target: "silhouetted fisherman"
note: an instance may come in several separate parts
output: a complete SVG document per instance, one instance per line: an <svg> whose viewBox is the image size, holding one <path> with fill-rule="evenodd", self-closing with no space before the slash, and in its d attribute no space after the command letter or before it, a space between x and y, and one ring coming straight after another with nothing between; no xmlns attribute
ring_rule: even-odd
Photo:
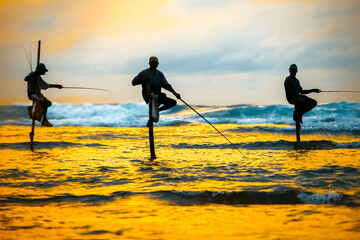
<svg viewBox="0 0 360 240"><path fill-rule="evenodd" d="M177 104L176 100L169 98L165 94L161 92L161 87L171 92L175 95L177 99L180 99L180 94L177 93L168 82L165 77L163 73L157 69L159 62L157 57L153 56L149 58L149 63L150 67L140 72L132 81L132 85L134 86L142 84L142 95L144 100L148 104L149 99L148 97L151 92L158 96L158 106L163 105L159 109L159 111L163 111L169 109L173 107ZM147 81L150 86L150 92L148 92L147 85Z"/></svg>
<svg viewBox="0 0 360 240"><path fill-rule="evenodd" d="M44 126L48 127L52 127L53 126L47 119L47 108L51 106L53 104L41 93L41 89L45 90L49 88L59 88L59 89L63 88L63 86L59 84L49 84L42 79L40 75L46 75L44 74L48 71L46 68L45 64L41 63L40 62L36 68L35 72L31 72L25 77L25 81L27 81L27 88L28 98L31 100L38 100L42 109L42 113L41 124ZM29 107L29 112L32 117L31 111L31 107Z"/></svg>
<svg viewBox="0 0 360 240"><path fill-rule="evenodd" d="M320 93L321 91L322 90L318 89L303 90L298 79L296 78L296 74L298 71L296 64L292 64L289 68L290 75L285 79L284 85L286 94L286 98L289 103L295 105L295 110L293 114L293 121L302 123L302 116L307 112L313 109L317 104L317 102L313 99L303 95L304 94L313 93L311 92Z"/></svg>

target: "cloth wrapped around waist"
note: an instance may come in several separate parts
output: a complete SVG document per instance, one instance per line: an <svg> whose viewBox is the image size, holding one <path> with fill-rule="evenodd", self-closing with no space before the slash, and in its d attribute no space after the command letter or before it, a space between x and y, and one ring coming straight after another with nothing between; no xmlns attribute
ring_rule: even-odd
<svg viewBox="0 0 360 240"><path fill-rule="evenodd" d="M43 114L43 101L36 99L33 100L33 104L34 105L26 107L28 108L29 115L31 119L33 118L38 121L41 122L41 121Z"/></svg>

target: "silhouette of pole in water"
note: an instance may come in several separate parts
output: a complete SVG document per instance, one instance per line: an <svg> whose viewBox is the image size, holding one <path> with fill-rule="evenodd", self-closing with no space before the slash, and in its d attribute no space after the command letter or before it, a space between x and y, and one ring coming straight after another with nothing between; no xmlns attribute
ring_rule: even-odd
<svg viewBox="0 0 360 240"><path fill-rule="evenodd" d="M235 149L245 158L247 157L231 142L223 133L222 133L212 124L204 117L192 107L188 104L182 99L180 98L181 101L187 106L200 116L202 118L211 126L227 140L233 147Z"/></svg>
<svg viewBox="0 0 360 240"><path fill-rule="evenodd" d="M299 119L303 118L297 115L297 116L298 117L294 118L296 130L296 141L299 142L300 142L300 136L301 124L301 120ZM295 108L294 115L295 113L295 112L299 112L300 105L295 103L294 106L295 104Z"/></svg>
<svg viewBox="0 0 360 240"><path fill-rule="evenodd" d="M296 121L296 138L297 142L300 142L300 134L301 126L299 121Z"/></svg>
<svg viewBox="0 0 360 240"><path fill-rule="evenodd" d="M32 126L31 131L29 135L30 135L30 147L31 151L34 151L34 142L35 120L35 115L34 117L36 106L36 99L33 100L31 115L32 119ZM39 65L40 61L40 56L41 42L39 39L38 43L38 47L37 62L37 66Z"/></svg>
<svg viewBox="0 0 360 240"><path fill-rule="evenodd" d="M154 142L153 125L153 116L152 118L153 113L152 112L153 108L152 103L153 105L153 98L151 94L150 82L148 80L146 83L148 95L149 114L148 129L149 127L149 137L150 155L150 159L152 160L156 159L155 148Z"/></svg>

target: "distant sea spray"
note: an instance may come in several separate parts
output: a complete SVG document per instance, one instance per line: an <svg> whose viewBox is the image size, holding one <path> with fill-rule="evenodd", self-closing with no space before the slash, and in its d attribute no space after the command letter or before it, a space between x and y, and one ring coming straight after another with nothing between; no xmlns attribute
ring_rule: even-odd
<svg viewBox="0 0 360 240"><path fill-rule="evenodd" d="M122 104L92 104L76 105L54 104L48 109L48 117L55 126L93 126L116 127L145 127L148 116L148 107L143 103L124 103ZM215 106L193 105L206 118L211 122L215 124L227 123L238 124L280 124L293 125L292 114L294 109L292 105L254 105L242 104L244 105ZM360 130L360 103L339 102L320 105L304 116L304 130L311 131L344 132L348 132L359 134ZM171 126L188 125L194 123L201 123L205 122L193 112L183 105L177 105L173 109L163 112L160 121L155 126ZM9 105L5 106L0 106L0 125L20 125L25 126L31 124L26 107L28 105ZM272 127L259 127L263 130L267 130L271 131ZM293 129L285 127L281 129L277 128L275 129L284 131Z"/></svg>

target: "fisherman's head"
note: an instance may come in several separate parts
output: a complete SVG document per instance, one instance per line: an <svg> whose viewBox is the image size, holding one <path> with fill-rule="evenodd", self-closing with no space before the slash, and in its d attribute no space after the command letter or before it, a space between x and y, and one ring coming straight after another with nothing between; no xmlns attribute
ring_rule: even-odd
<svg viewBox="0 0 360 240"><path fill-rule="evenodd" d="M42 75L44 75L48 70L46 68L45 64L41 63L39 63L36 68L36 71L40 73Z"/></svg>
<svg viewBox="0 0 360 240"><path fill-rule="evenodd" d="M158 58L154 56L151 56L149 59L149 61L150 69L154 71L156 70L159 64Z"/></svg>
<svg viewBox="0 0 360 240"><path fill-rule="evenodd" d="M298 69L296 64L291 64L289 68L289 72L294 75L295 74L298 72Z"/></svg>

